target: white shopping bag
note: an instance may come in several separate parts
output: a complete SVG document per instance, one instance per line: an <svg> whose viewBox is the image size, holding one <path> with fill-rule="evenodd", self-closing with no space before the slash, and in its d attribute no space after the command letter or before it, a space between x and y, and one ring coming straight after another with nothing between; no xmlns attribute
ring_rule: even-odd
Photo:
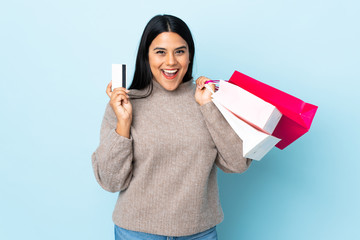
<svg viewBox="0 0 360 240"><path fill-rule="evenodd" d="M267 153L281 140L266 133L258 130L240 119L233 114L227 109L214 97L212 100L227 121L236 133L243 141L243 157L249 158L255 160L261 160L265 155Z"/></svg>
<svg viewBox="0 0 360 240"><path fill-rule="evenodd" d="M219 90L212 95L213 99L216 99L219 103L238 117L249 124L266 132L272 134L280 119L282 115L278 109L274 106L251 93L237 86L226 81L220 80L219 83Z"/></svg>

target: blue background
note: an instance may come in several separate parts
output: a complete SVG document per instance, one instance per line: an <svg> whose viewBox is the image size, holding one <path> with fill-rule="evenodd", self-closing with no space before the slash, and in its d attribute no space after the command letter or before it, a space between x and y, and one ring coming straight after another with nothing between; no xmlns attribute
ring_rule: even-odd
<svg viewBox="0 0 360 240"><path fill-rule="evenodd" d="M226 174L219 171L220 196L226 219L217 228L221 240L254 239L359 239L360 214L359 171L359 92L360 21L358 1L311 0L186 1L77 1L15 0L0 2L0 139L0 239L113 239L113 227L111 216L117 195L104 191L96 182L92 170L90 156L98 145L101 120L108 98L104 90L111 77L111 63L128 63L128 74L132 76L136 52L143 28L151 17L160 13L173 14L183 19L192 31L196 43L195 77L202 75L215 79L228 79L237 70L316 105L319 109L309 132L283 151L274 148L261 162L254 162L249 170L243 174Z"/></svg>

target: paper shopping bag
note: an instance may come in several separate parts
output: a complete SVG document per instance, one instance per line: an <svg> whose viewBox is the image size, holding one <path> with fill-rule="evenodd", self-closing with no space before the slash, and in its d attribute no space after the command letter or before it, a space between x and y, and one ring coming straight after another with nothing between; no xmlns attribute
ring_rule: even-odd
<svg viewBox="0 0 360 240"><path fill-rule="evenodd" d="M279 149L283 149L307 132L310 128L312 122L318 107L314 105L305 102L300 99L268 85L263 83L237 71L231 76L229 82L234 84L255 95L267 102L275 106L283 115L272 134L274 136L282 140L276 145Z"/></svg>
<svg viewBox="0 0 360 240"><path fill-rule="evenodd" d="M261 160L265 155L267 153L281 140L268 134L264 132L258 130L240 119L233 114L227 109L223 106L221 104L216 98L211 99L238 136L242 139L243 143L243 157L249 158L255 160Z"/></svg>
<svg viewBox="0 0 360 240"><path fill-rule="evenodd" d="M229 110L238 117L247 123L260 130L260 131L264 131L269 134L272 134L280 119L282 115L276 107L253 94L237 86L226 81L220 80L218 90L211 96L215 99L223 106Z"/></svg>

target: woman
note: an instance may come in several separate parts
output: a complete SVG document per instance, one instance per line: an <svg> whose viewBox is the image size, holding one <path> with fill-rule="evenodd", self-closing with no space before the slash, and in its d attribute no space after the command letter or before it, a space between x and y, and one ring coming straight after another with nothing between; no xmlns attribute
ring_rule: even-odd
<svg viewBox="0 0 360 240"><path fill-rule="evenodd" d="M111 101L107 106L101 128L100 145L92 156L93 169L98 183L106 190L112 192L120 192L113 214L116 239L173 239L217 239L216 226L224 219L219 200L216 174L217 166L224 171L241 173L247 169L251 160L242 157L242 141L231 128L211 100L211 94L204 86L208 79L204 77L197 78L195 86L192 80L192 69L195 50L190 30L184 22L176 17L168 15L158 15L150 20L143 33L138 52L134 77L130 90L118 88L111 92L111 82L106 89Z"/></svg>

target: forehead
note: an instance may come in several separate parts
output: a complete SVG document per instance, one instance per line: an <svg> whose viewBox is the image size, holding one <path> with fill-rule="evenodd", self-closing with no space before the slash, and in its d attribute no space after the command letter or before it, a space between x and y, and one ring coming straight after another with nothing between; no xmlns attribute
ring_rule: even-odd
<svg viewBox="0 0 360 240"><path fill-rule="evenodd" d="M165 48L176 48L180 46L184 46L188 47L186 42L179 34L172 32L164 32L160 34L151 42L150 48L160 47Z"/></svg>

